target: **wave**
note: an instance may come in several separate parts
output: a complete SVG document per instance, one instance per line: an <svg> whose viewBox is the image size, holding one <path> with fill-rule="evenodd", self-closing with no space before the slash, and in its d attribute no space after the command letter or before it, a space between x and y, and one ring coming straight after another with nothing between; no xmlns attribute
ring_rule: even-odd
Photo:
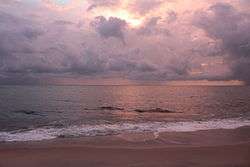
<svg viewBox="0 0 250 167"><path fill-rule="evenodd" d="M202 130L221 129L235 129L244 126L250 126L250 121L242 118L236 118L232 119L220 119L205 121L180 122L156 122L134 123L107 124L97 125L88 125L72 126L61 128L54 128L50 127L44 128L39 128L27 131L18 131L4 132L0 132L0 142L25 141L36 141L53 139L61 137L76 137L99 136L119 134L126 132L131 133L153 132L156 136L162 132L190 132Z"/></svg>

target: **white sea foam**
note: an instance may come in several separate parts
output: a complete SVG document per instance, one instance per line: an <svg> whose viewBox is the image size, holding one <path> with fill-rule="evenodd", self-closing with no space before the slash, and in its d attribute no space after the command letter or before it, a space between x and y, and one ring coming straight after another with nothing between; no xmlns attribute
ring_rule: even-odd
<svg viewBox="0 0 250 167"><path fill-rule="evenodd" d="M153 132L156 136L161 132L189 132L201 130L222 129L233 129L244 126L250 126L250 120L246 120L239 118L234 119L225 119L205 121L181 122L174 122L170 123L162 122L137 123L128 123L109 125L111 124L95 125L88 125L72 126L64 128L40 128L28 131L24 131L20 132L16 131L10 132L0 132L0 141L10 142L11 141L35 141L53 139L62 136L67 137L76 136L74 137L83 136L97 136L104 135L117 134L127 132L133 132L138 133L147 131L148 132Z"/></svg>

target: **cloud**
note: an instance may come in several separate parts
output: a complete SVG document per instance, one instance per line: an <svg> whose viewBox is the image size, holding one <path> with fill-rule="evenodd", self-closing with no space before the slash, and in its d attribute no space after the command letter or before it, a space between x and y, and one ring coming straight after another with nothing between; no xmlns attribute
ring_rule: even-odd
<svg viewBox="0 0 250 167"><path fill-rule="evenodd" d="M169 11L168 13L167 20L168 23L172 23L176 21L178 16L178 14L177 13L173 11Z"/></svg>
<svg viewBox="0 0 250 167"><path fill-rule="evenodd" d="M166 36L170 35L170 34L169 30L165 27L160 27L158 24L161 19L160 17L153 17L149 19L145 24L145 25L138 29L137 33L140 35L146 35L144 36L153 35L168 35Z"/></svg>
<svg viewBox="0 0 250 167"><path fill-rule="evenodd" d="M109 69L110 71L119 72L125 72L129 74L130 73L141 73L153 72L157 70L157 68L153 65L146 62L140 61L135 61L122 58L117 58L119 59L114 59L109 61Z"/></svg>
<svg viewBox="0 0 250 167"><path fill-rule="evenodd" d="M40 84L39 78L34 77L30 76L18 75L20 74L16 75L12 75L8 74L5 76L0 76L0 84L3 85L29 85Z"/></svg>
<svg viewBox="0 0 250 167"><path fill-rule="evenodd" d="M160 0L135 0L130 3L129 7L132 11L141 14L139 15L144 15L156 8L164 2Z"/></svg>
<svg viewBox="0 0 250 167"><path fill-rule="evenodd" d="M70 21L61 20L58 20L54 21L55 26L56 25L60 25L64 26L69 25L73 25L74 23Z"/></svg>
<svg viewBox="0 0 250 167"><path fill-rule="evenodd" d="M80 74L87 75L98 75L106 72L107 68L106 66L107 62L106 60L101 58L98 54L90 50L86 50L82 53L81 57L76 58L78 59L73 59L72 61L69 69L67 69L68 72Z"/></svg>
<svg viewBox="0 0 250 167"><path fill-rule="evenodd" d="M119 78L140 81L156 81L202 79L238 79L249 81L249 68L250 64L249 53L249 40L250 18L248 10L243 6L246 2L223 3L218 1L208 2L203 1L193 8L189 8L194 4L191 0L166 3L171 1L147 0L120 1L116 0L90 0L86 3L79 0L74 2L75 7L67 10L44 10L49 9L37 0L36 5L20 1L8 1L8 5L0 3L0 36L0 84L15 83L38 84L42 82L50 82L58 79L77 78L89 78L93 79L108 78L114 79ZM137 27L128 26L129 19L138 19L143 22ZM87 11L88 6L91 11Z"/></svg>
<svg viewBox="0 0 250 167"><path fill-rule="evenodd" d="M87 10L88 11L90 11L96 8L101 7L111 7L119 4L120 2L120 0L89 0L90 5Z"/></svg>
<svg viewBox="0 0 250 167"><path fill-rule="evenodd" d="M0 41L0 52L2 53L0 56L8 58L18 53L32 53L32 47L31 45L33 40L37 39L38 37L43 35L43 31L37 27L36 27L35 23L34 23L29 20L22 18L17 17L10 14L6 14L6 13L0 11L0 17L1 23L5 26L0 26L0 32L1 36Z"/></svg>
<svg viewBox="0 0 250 167"><path fill-rule="evenodd" d="M250 39L250 32L249 34L250 26L250 17L249 13L244 13L236 9L231 5L227 3L217 3L209 8L207 11L201 12L196 14L195 25L205 30L210 37L216 40L220 40L222 44L220 49L225 52L228 57L226 58L231 62L232 70L232 75L233 79L239 79L247 81L245 82L250 82Z"/></svg>
<svg viewBox="0 0 250 167"><path fill-rule="evenodd" d="M94 21L91 22L91 24L95 29L98 34L102 37L104 38L108 38L112 37L120 39L124 44L125 42L123 31L124 30L127 23L126 22L126 21L120 19L115 17L111 17L108 19L102 16L98 16L100 17L96 17Z"/></svg>

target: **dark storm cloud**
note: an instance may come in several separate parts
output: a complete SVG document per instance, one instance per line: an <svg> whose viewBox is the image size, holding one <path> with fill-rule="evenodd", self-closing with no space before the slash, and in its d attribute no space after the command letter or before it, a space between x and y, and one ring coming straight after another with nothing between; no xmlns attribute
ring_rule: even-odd
<svg viewBox="0 0 250 167"><path fill-rule="evenodd" d="M112 37L120 39L124 44L125 42L123 31L125 29L127 22L118 18L112 17L111 17L108 19L102 16L98 16L100 17L96 17L94 21L91 24L95 29L98 34L102 37L104 38L108 38Z"/></svg>
<svg viewBox="0 0 250 167"><path fill-rule="evenodd" d="M235 9L234 7L229 4L225 3L217 3L209 8L209 10L205 12L201 12L196 14L195 25L205 30L210 37L217 40L221 40L222 44L221 46L223 51L227 53L232 64L233 75L233 79L241 79L247 81L245 82L250 82L250 17L249 13L244 13Z"/></svg>

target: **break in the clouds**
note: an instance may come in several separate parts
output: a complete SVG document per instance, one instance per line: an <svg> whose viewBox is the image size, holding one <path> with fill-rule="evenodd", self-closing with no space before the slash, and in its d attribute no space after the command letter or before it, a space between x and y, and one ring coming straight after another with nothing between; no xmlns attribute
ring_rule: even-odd
<svg viewBox="0 0 250 167"><path fill-rule="evenodd" d="M198 1L188 0L184 1L178 0L169 0L165 1L157 0L123 0L74 0L0 0L0 84L17 84L64 83L91 80L126 80L142 82L180 80L198 80L202 79L215 80L241 80L250 83L250 14L248 1L242 0L228 0Z"/></svg>

